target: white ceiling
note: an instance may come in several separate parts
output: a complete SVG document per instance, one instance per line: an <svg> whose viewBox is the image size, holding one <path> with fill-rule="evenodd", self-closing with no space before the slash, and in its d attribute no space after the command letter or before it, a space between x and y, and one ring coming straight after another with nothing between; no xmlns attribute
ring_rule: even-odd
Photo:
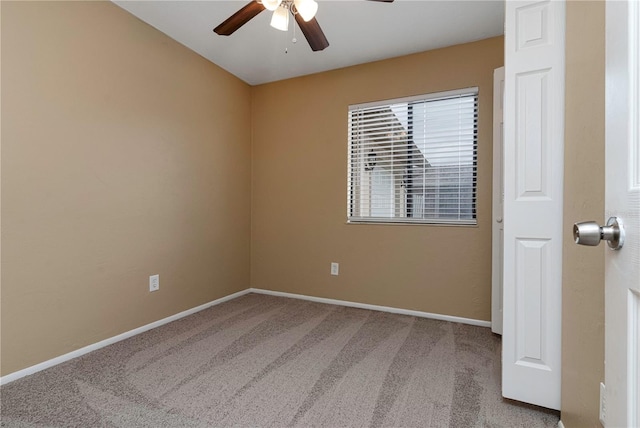
<svg viewBox="0 0 640 428"><path fill-rule="evenodd" d="M287 32L278 31L269 26L271 12L265 10L230 36L219 36L211 30L250 1L248 0L224 1L220 0L196 1L144 0L140 1L111 0L121 7L249 84L254 85L433 49L487 38L503 34L504 0L471 0L467 1L449 0L396 0L392 3L358 0L320 0L316 17L330 44L324 51L313 52L292 18ZM297 43L292 43L294 26Z"/></svg>

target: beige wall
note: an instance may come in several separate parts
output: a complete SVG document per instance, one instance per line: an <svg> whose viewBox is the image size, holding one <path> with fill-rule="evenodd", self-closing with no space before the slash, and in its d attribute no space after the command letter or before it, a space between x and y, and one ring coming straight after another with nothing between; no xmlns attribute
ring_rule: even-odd
<svg viewBox="0 0 640 428"><path fill-rule="evenodd" d="M604 246L592 247L577 246L573 241L571 233L573 223L582 220L604 221L604 54L604 2L568 1L567 6L565 152L565 182L564 229L566 233L563 250L562 391L562 420L567 428L598 426L599 384L604 378Z"/></svg>
<svg viewBox="0 0 640 428"><path fill-rule="evenodd" d="M78 2L14 3L2 1L2 11L2 166L2 332L1 371L4 375L248 287L250 252L250 87L109 2ZM160 292L148 293L148 275L160 273Z"/></svg>
<svg viewBox="0 0 640 428"><path fill-rule="evenodd" d="M252 287L424 311L483 320L490 320L491 277L492 90L494 69L503 65L503 37L498 37L481 41L359 66L253 87L252 270ZM352 104L460 88L479 86L478 227L452 227L421 225L346 225L347 120L348 106ZM331 261L340 262L340 276L330 276Z"/></svg>

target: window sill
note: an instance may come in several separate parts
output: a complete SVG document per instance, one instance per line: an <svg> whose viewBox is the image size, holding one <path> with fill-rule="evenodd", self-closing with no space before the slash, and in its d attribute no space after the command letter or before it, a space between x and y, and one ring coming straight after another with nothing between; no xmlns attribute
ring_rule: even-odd
<svg viewBox="0 0 640 428"><path fill-rule="evenodd" d="M420 221L402 220L399 219L395 220L347 220L346 225L374 225L381 226L379 225L390 226L423 226L466 227L477 228L478 226L477 221L461 222L448 222Z"/></svg>

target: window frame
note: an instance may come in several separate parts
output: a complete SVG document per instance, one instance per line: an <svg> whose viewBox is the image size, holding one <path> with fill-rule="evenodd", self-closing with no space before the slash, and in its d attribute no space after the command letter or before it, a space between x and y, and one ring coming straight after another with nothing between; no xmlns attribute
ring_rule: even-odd
<svg viewBox="0 0 640 428"><path fill-rule="evenodd" d="M477 226L478 169L479 111L479 87L467 87L458 89L411 96L349 105L348 112L347 161L347 224L402 224L452 226ZM408 192L405 196L404 206L401 210L405 216L398 216L395 212L393 217L352 216L355 205L361 201L359 197L357 203L354 198L356 176L362 173L362 168L353 168L354 150L352 140L354 133L352 129L352 112L366 108L390 106L403 103L408 104L407 109L412 109L411 103L442 100L467 96L474 96L474 115L472 168L471 207L472 218L468 219L434 218L423 218L405 217L410 209L415 207L408 207ZM411 114L408 124L408 133L412 134L413 118ZM439 193L442 189L439 185L437 190ZM458 190L462 187L458 185Z"/></svg>

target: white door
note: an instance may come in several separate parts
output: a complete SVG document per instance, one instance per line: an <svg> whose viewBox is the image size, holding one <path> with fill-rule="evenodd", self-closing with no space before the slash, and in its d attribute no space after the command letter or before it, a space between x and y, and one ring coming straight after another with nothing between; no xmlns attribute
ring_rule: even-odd
<svg viewBox="0 0 640 428"><path fill-rule="evenodd" d="M504 132L504 272L503 276L504 298L502 374L502 392L505 397L554 409L560 409L561 359L562 260L563 226L564 110L565 1L531 1L507 0L505 12L505 87Z"/></svg>
<svg viewBox="0 0 640 428"><path fill-rule="evenodd" d="M605 264L605 387L604 418L606 427L640 427L640 214L640 1L607 1L606 8L606 186L605 217L616 216L622 220L626 234L624 246L618 252L606 249Z"/></svg>
<svg viewBox="0 0 640 428"><path fill-rule="evenodd" d="M492 231L492 313L491 324L492 332L502 335L503 321L503 234L504 230L503 223L504 177L503 171L504 119L503 111L504 97L504 66L494 70L493 109L493 175L492 216L493 220Z"/></svg>

